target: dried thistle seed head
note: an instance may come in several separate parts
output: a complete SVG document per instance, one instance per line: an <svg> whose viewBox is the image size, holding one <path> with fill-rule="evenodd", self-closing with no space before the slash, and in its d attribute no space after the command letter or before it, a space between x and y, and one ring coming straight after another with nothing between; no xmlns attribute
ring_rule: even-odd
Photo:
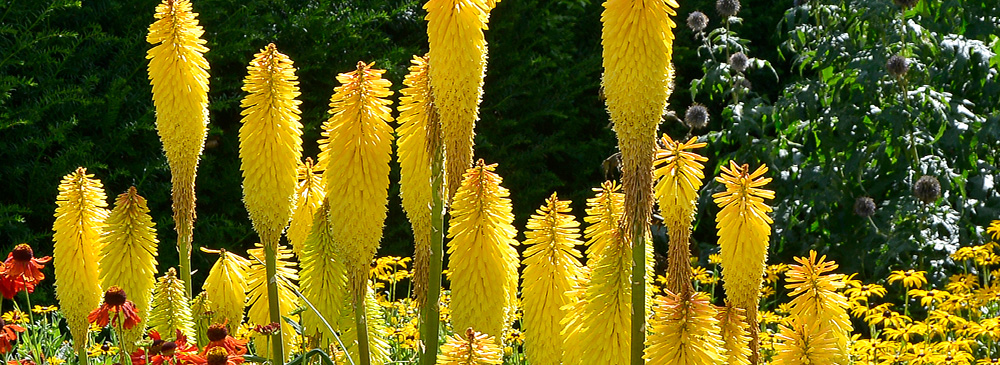
<svg viewBox="0 0 1000 365"><path fill-rule="evenodd" d="M909 67L909 63L908 59L902 56L898 55L892 55L887 62L886 67L890 75L894 77L898 78L906 74Z"/></svg>
<svg viewBox="0 0 1000 365"><path fill-rule="evenodd" d="M749 60L747 56L742 52L738 52L730 56L729 61L729 66L737 72L743 73L746 70L749 64Z"/></svg>
<svg viewBox="0 0 1000 365"><path fill-rule="evenodd" d="M893 0L894 3L898 6L902 7L904 10L915 7L919 1L920 0Z"/></svg>
<svg viewBox="0 0 1000 365"><path fill-rule="evenodd" d="M695 32L701 32L707 27L709 19L705 14L699 11L694 11L688 16L687 20L687 24L690 29Z"/></svg>
<svg viewBox="0 0 1000 365"><path fill-rule="evenodd" d="M706 128L709 118L708 110L705 106L698 104L694 104L687 109L684 118L684 122L689 128L696 129Z"/></svg>
<svg viewBox="0 0 1000 365"><path fill-rule="evenodd" d="M854 207L854 213L859 216L864 217L869 217L873 216L877 208L877 207L874 201L871 197L862 196L857 198Z"/></svg>
<svg viewBox="0 0 1000 365"><path fill-rule="evenodd" d="M726 18L737 15L736 14L740 11L741 7L739 0L717 0L716 5L717 11L721 17Z"/></svg>
<svg viewBox="0 0 1000 365"><path fill-rule="evenodd" d="M748 80L745 78L744 78L740 81L739 85L746 90L750 90L752 87L752 83Z"/></svg>
<svg viewBox="0 0 1000 365"><path fill-rule="evenodd" d="M937 178L927 175L923 175L914 185L914 195L925 204L928 204L936 201L941 194L941 185Z"/></svg>

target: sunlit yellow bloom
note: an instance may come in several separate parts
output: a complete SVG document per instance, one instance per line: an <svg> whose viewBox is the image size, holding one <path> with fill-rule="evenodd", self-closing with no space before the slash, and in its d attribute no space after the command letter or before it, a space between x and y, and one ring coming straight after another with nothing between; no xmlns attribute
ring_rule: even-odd
<svg viewBox="0 0 1000 365"><path fill-rule="evenodd" d="M851 301L860 301L867 302L870 297L878 297L880 298L886 295L887 291L883 286L876 284L863 284L857 281L856 284L851 283L845 291L845 294L849 297Z"/></svg>
<svg viewBox="0 0 1000 365"><path fill-rule="evenodd" d="M596 196L587 200L586 216L583 220L590 225L584 230L587 245L586 254L588 262L598 262L608 246L614 244L614 233L618 228L618 222L624 210L624 194L620 192L621 186L613 181L605 181L600 188L593 188Z"/></svg>
<svg viewBox="0 0 1000 365"><path fill-rule="evenodd" d="M776 355L773 360L772 365L823 364L831 364L837 362L840 356L837 344L834 336L820 326L818 321L807 324L797 318L790 327L780 326L780 333L776 336L782 341L775 345Z"/></svg>
<svg viewBox="0 0 1000 365"><path fill-rule="evenodd" d="M825 255L817 259L817 252L810 250L808 259L800 256L793 259L801 265L791 265L787 274L787 283L786 288L791 290L792 316L804 326L809 326L808 330L815 336L830 336L834 344L834 352L829 354L827 360L839 363L847 363L849 333L853 330L847 311L848 305L847 298L837 291L844 287L842 275L830 273L840 266L831 261L825 261Z"/></svg>
<svg viewBox="0 0 1000 365"><path fill-rule="evenodd" d="M659 298L653 318L650 322L651 332L648 338L644 358L649 364L719 364L724 358L722 352L724 345L719 329L719 322L716 309L710 302L707 294L699 292L687 299L669 292L665 296Z"/></svg>
<svg viewBox="0 0 1000 365"><path fill-rule="evenodd" d="M74 348L79 351L87 345L88 314L101 303L103 293L100 286L98 253L104 245L101 235L108 215L106 197L101 182L86 172L85 168L80 167L74 172L64 176L58 188L57 205L53 227L54 232L53 263L55 274L56 294L73 338Z"/></svg>
<svg viewBox="0 0 1000 365"><path fill-rule="evenodd" d="M954 294L967 294L980 287L979 280L975 274L954 274L948 278L948 282L945 286L946 290Z"/></svg>
<svg viewBox="0 0 1000 365"><path fill-rule="evenodd" d="M987 229L987 233L990 233L993 240L1000 240L1000 220L993 220Z"/></svg>
<svg viewBox="0 0 1000 365"><path fill-rule="evenodd" d="M375 290L370 286L372 282L370 281L364 299L366 322L368 326L368 337L371 365L383 365L391 363L389 339L392 333L388 330L375 294ZM354 300L348 298L342 302L343 306L340 310L339 326L341 330L340 339L347 347L346 353L352 358L354 364L360 364L357 327L355 320Z"/></svg>
<svg viewBox="0 0 1000 365"><path fill-rule="evenodd" d="M54 357L49 357L47 360L49 365L57 365L66 363L66 361L60 358Z"/></svg>
<svg viewBox="0 0 1000 365"><path fill-rule="evenodd" d="M750 349L749 344L750 338L747 334L748 324L744 315L745 310L728 304L720 309L720 333L724 343L723 349L724 349L725 364L732 365L750 365Z"/></svg>
<svg viewBox="0 0 1000 365"><path fill-rule="evenodd" d="M197 337L194 326L190 305L186 297L182 280L178 278L175 269L171 267L164 275L159 278L153 293L147 326L158 331L165 340L172 340L179 329L191 343L196 343Z"/></svg>
<svg viewBox="0 0 1000 365"><path fill-rule="evenodd" d="M892 340L904 342L909 342L918 336L926 334L927 330L927 326L919 322L911 322L899 327L887 327L884 331L885 338Z"/></svg>
<svg viewBox="0 0 1000 365"><path fill-rule="evenodd" d="M43 314L50 313L54 312L58 310L58 307L53 305L48 306L44 306L36 305L32 308L32 312L39 314Z"/></svg>
<svg viewBox="0 0 1000 365"><path fill-rule="evenodd" d="M894 283L901 280L904 288L919 288L928 282L925 277L926 271L916 271L912 269L904 271L900 270L892 271L888 278L890 284Z"/></svg>
<svg viewBox="0 0 1000 365"><path fill-rule="evenodd" d="M936 289L928 290L912 289L908 291L908 295L916 299L919 299L922 306L929 307L935 304L940 303L948 299L949 295L947 292L941 291Z"/></svg>
<svg viewBox="0 0 1000 365"><path fill-rule="evenodd" d="M272 323L269 310L269 294L267 288L267 277L264 262L264 251L262 243L256 243L255 249L251 249L247 252L250 257L250 265L247 271L247 290L248 296L246 304L249 308L247 315L248 321L259 324ZM279 246L276 253L276 275L278 294L278 305L280 314L297 320L297 316L289 314L300 305L298 298L293 291L298 289L295 283L299 278L294 263L289 261L292 257L292 251L284 246ZM286 358L294 343L297 336L291 325L286 322L282 321L281 333L284 346L282 358ZM259 355L271 359L271 346L264 345L257 349ZM254 335L254 343L267 343L264 335Z"/></svg>
<svg viewBox="0 0 1000 365"><path fill-rule="evenodd" d="M398 139L398 159L400 166L400 193L403 207L411 224L414 236L414 295L421 306L426 296L430 255L432 188L431 175L433 152L441 145L440 121L431 90L428 66L429 56L420 57L414 56L403 82L405 86L400 92Z"/></svg>
<svg viewBox="0 0 1000 365"><path fill-rule="evenodd" d="M218 253L219 257L210 270L202 288L203 291L210 300L210 306L219 323L226 322L228 329L231 333L236 333L239 326L243 322L245 305L247 297L247 271L250 265L250 261L236 254L223 250L210 250L203 247L202 251L210 253Z"/></svg>
<svg viewBox="0 0 1000 365"><path fill-rule="evenodd" d="M293 198L294 202L294 208L286 235L296 255L301 259L304 243L311 231L313 225L316 212L325 199L325 185L322 180L323 169L315 164L308 156L305 161L298 166L297 175L298 184Z"/></svg>
<svg viewBox="0 0 1000 365"><path fill-rule="evenodd" d="M708 257L708 262L711 264L716 265L721 264L721 254L710 254Z"/></svg>
<svg viewBox="0 0 1000 365"><path fill-rule="evenodd" d="M447 252L450 256L448 267L451 272L452 318L454 328L475 328L483 333L493 336L500 336L504 327L514 319L518 278L518 254L513 246L519 243L515 240L516 230L513 226L512 207L508 190L500 185L502 178L494 172L497 164L487 165L481 160L467 171L461 186L453 199L448 234L449 239Z"/></svg>
<svg viewBox="0 0 1000 365"><path fill-rule="evenodd" d="M475 331L469 327L465 332L464 338L460 334L456 333L448 337L446 343L442 345L438 355L436 364L441 365L499 365L503 363L503 353L500 347L497 345L498 341L491 336Z"/></svg>
<svg viewBox="0 0 1000 365"><path fill-rule="evenodd" d="M908 317L888 308L892 305L889 303L885 303L885 304L877 306L869 310L865 316L865 320L870 326L881 325L885 327L900 328L913 321Z"/></svg>
<svg viewBox="0 0 1000 365"><path fill-rule="evenodd" d="M671 279L666 288L685 297L692 293L690 263L683 259L689 256L689 240L697 201L698 191L702 187L704 176L702 162L707 161L707 158L688 150L705 147L707 143L696 143L697 138L692 138L687 142L676 142L667 135L663 135L661 141L664 147L656 151L654 161L655 196L659 203L661 215L669 233L668 272Z"/></svg>
<svg viewBox="0 0 1000 365"><path fill-rule="evenodd" d="M303 254L300 258L302 274L300 283L303 295L329 323L333 323L342 316L341 311L346 297L346 267L342 257L338 257L336 253L336 243L332 240L329 222L326 218L329 214L329 204L322 204L314 216L315 221L312 227L312 231L304 243ZM303 313L303 322L307 336L318 335L321 346L325 346L332 342L333 338L326 326L311 309Z"/></svg>
<svg viewBox="0 0 1000 365"><path fill-rule="evenodd" d="M87 352L87 357L93 357L112 356L118 353L119 348L108 343L100 344L95 342Z"/></svg>
<svg viewBox="0 0 1000 365"><path fill-rule="evenodd" d="M938 351L936 347L932 346L927 342L920 342L907 347L906 351L897 359L900 361L904 361L910 365L940 365L945 361L946 355Z"/></svg>
<svg viewBox="0 0 1000 365"><path fill-rule="evenodd" d="M0 317L7 323L24 324L29 322L29 318L27 314L18 310L14 310L3 313Z"/></svg>
<svg viewBox="0 0 1000 365"><path fill-rule="evenodd" d="M325 169L324 176L329 207L329 220L332 238L341 253L348 270L348 287L350 292L365 291L368 279L369 266L379 246L386 215L389 181L389 162L391 158L392 128L387 124L393 120L389 106L393 102L388 98L392 93L389 80L381 78L385 71L371 68L374 64L358 63L355 71L338 74L337 79L340 83L330 101L330 117L323 125L319 159L320 166Z"/></svg>

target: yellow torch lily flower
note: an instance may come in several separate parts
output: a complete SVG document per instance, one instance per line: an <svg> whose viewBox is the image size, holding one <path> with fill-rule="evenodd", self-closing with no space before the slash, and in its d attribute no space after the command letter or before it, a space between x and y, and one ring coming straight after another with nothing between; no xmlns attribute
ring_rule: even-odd
<svg viewBox="0 0 1000 365"><path fill-rule="evenodd" d="M489 14L499 0L428 0L423 7L427 12L430 67L429 73L432 93L441 118L441 130L445 149L448 198L453 197L461 183L463 174L472 164L475 124L478 119L478 107L482 97L487 60L487 45L483 31L487 29Z"/></svg>
<svg viewBox="0 0 1000 365"><path fill-rule="evenodd" d="M433 100L428 68L428 56L420 57L414 56L408 73L403 82L406 87L401 90L399 124L398 157L400 165L400 192L403 207L412 226L415 244L413 282L417 306L422 307L427 291L430 257L432 188L431 183L431 166L434 147L440 145L439 136L432 132L437 130L432 124L437 125L440 121Z"/></svg>
<svg viewBox="0 0 1000 365"><path fill-rule="evenodd" d="M651 364L676 365L712 365L722 363L724 344L719 329L718 313L706 293L695 293L686 298L680 295L668 292L665 297L659 297L659 304L651 322L651 333L647 340L648 344L644 358Z"/></svg>
<svg viewBox="0 0 1000 365"><path fill-rule="evenodd" d="M367 286L364 303L368 337L369 358L372 365L385 365L393 362L390 356L391 349L388 338L393 332L388 330L370 281ZM352 300L344 300L344 305L340 310L341 315L340 320L341 341L347 346L346 351L356 364L360 364L360 350L357 327L355 321L356 317Z"/></svg>
<svg viewBox="0 0 1000 365"><path fill-rule="evenodd" d="M333 240L343 252L342 258L348 266L348 283L350 292L364 292L368 278L369 266L379 246L387 210L392 134L390 108L391 100L387 99L392 93L389 89L391 83L382 77L385 71L371 68L374 64L359 62L355 71L338 75L337 79L342 85L335 88L330 104L332 116L324 123L319 158L321 167L325 169L324 177L329 205L329 219Z"/></svg>
<svg viewBox="0 0 1000 365"><path fill-rule="evenodd" d="M154 289L147 326L158 331L165 340L174 339L178 330L186 336L190 342L197 342L197 333L194 329L194 325L190 305L184 293L184 285L181 279L177 277L177 271L173 268L169 268L166 274L160 277Z"/></svg>
<svg viewBox="0 0 1000 365"><path fill-rule="evenodd" d="M267 324L273 322L270 316L269 299L267 287L267 277L264 262L264 251L262 243L257 243L255 249L248 250L251 264L247 272L248 282L248 318L251 323L258 324ZM297 288L294 283L299 279L293 262L287 261L293 257L291 250L279 245L276 258L277 269L278 305L281 315L296 318L289 313L299 306L298 298L294 292ZM283 352L281 358L286 359L293 346L296 336L295 331L288 323L281 321L282 330ZM266 345L258 348L259 355L267 358L272 358L272 349ZM255 343L267 344L266 338L261 335L254 335Z"/></svg>
<svg viewBox="0 0 1000 365"><path fill-rule="evenodd" d="M202 289L210 301L210 310L214 312L218 323L225 322L230 333L236 333L243 320L247 296L247 274L250 264L249 260L226 250L211 250L202 248L203 252L219 254L219 258L212 267L203 285Z"/></svg>
<svg viewBox="0 0 1000 365"><path fill-rule="evenodd" d="M533 364L561 364L564 350L563 338L560 333L562 328L561 323L568 312L563 307L570 303L570 297L565 294L572 291L583 273L579 261L581 253L574 248L581 243L578 223L570 213L570 201L560 201L554 192L543 206L528 220L525 245L529 247L525 251L522 293L525 352L528 360Z"/></svg>
<svg viewBox="0 0 1000 365"><path fill-rule="evenodd" d="M797 316L790 324L790 328L783 325L779 326L780 331L777 337L780 341L775 343L776 354L771 364L778 365L825 364L837 364L846 363L847 360L839 350L834 335L818 321L807 323Z"/></svg>
<svg viewBox="0 0 1000 365"><path fill-rule="evenodd" d="M724 364L733 365L750 365L750 350L749 343L751 340L747 334L748 330L748 326L745 315L746 311L727 302L725 307L720 308L720 333L724 343L723 352L725 359Z"/></svg>
<svg viewBox="0 0 1000 365"><path fill-rule="evenodd" d="M336 255L336 244L331 235L331 228L329 222L326 218L329 213L329 205L324 203L320 207L315 214L312 231L304 243L303 252L300 259L302 271L300 286L302 294L331 325L335 325L337 320L341 317L341 310L346 298L346 268L342 258ZM326 346L329 342L334 341L332 335L316 313L311 310L303 312L303 322L307 335L318 334L321 346ZM354 327L350 326L344 330Z"/></svg>
<svg viewBox="0 0 1000 365"><path fill-rule="evenodd" d="M823 363L847 364L849 334L853 329L847 310L849 306L846 296L840 292L846 285L841 274L826 274L840 267L834 261L825 261L825 256L818 258L816 251L810 250L809 258L799 257L793 258L801 265L790 265L790 269L787 273L787 283L786 288L792 290L790 294L792 307L791 312L792 317L801 322L804 326L793 328L793 332L808 329L812 332L824 333L832 338L835 345L833 350Z"/></svg>
<svg viewBox="0 0 1000 365"><path fill-rule="evenodd" d="M315 165L312 159L307 157L304 163L299 165L297 175L298 183L294 198L294 208L286 235L296 256L301 258L305 242L311 232L316 212L325 199L325 185L322 181L322 170L320 166Z"/></svg>
<svg viewBox="0 0 1000 365"><path fill-rule="evenodd" d="M248 68L249 72L244 81L243 90L249 93L241 102L242 126L239 131L241 167L243 174L244 201L254 227L265 245L276 246L290 218L294 194L297 186L297 166L301 157L302 146L302 126L299 120L298 82L292 62L287 56L279 52L273 43L255 55Z"/></svg>
<svg viewBox="0 0 1000 365"><path fill-rule="evenodd" d="M103 293L100 285L98 255L104 244L101 236L105 221L109 215L102 183L86 172L86 168L80 167L74 172L64 176L58 188L59 193L56 200L57 207L55 213L53 254L57 297L73 338L74 348L78 351L86 348L87 342L88 316L91 310L98 307L102 300Z"/></svg>
<svg viewBox="0 0 1000 365"><path fill-rule="evenodd" d="M101 253L100 264L102 268L100 275L102 287L109 288L116 285L123 290L134 304L139 318L146 318L148 311L155 283L157 247L158 241L156 237L155 225L149 214L146 199L139 195L135 187L131 187L128 191L118 196L114 207L106 221L104 236L105 245ZM135 348L134 343L141 338L144 329L140 326L121 332L121 345L128 353Z"/></svg>
<svg viewBox="0 0 1000 365"><path fill-rule="evenodd" d="M487 165L480 159L476 165L467 171L461 186L454 198L448 232L448 253L450 257L448 269L451 274L451 308L453 328L474 328L494 337L501 336L506 325L512 321L515 310L518 278L518 252L512 247L519 243L514 239L517 230L513 227L512 207L508 190L500 185L502 178L494 172L497 164Z"/></svg>
<svg viewBox="0 0 1000 365"><path fill-rule="evenodd" d="M438 355L437 362L438 365L499 365L503 363L503 351L497 344L497 340L492 336L467 328L464 338L457 333L449 336L445 344L441 346L441 351Z"/></svg>
<svg viewBox="0 0 1000 365"><path fill-rule="evenodd" d="M623 213L625 196L621 191L621 186L613 181L605 181L600 188L594 188L596 196L587 200L586 214L584 221L590 225L584 230L587 239L586 243L587 247L586 252L588 262L597 263L609 245L613 244L615 238L614 233L618 228L618 222Z"/></svg>
<svg viewBox="0 0 1000 365"><path fill-rule="evenodd" d="M658 200L663 221L669 235L668 270L668 278L667 289L683 298L689 297L692 292L689 242L699 189L701 188L704 177L702 162L708 159L688 150L705 147L707 143L696 143L696 137L686 142L677 142L664 134L661 140L664 148L656 150L654 176L657 181L655 188L655 196Z"/></svg>
<svg viewBox="0 0 1000 365"><path fill-rule="evenodd" d="M762 165L752 173L747 165L738 165L730 160L730 168L722 166L722 175L715 179L726 187L726 191L713 194L714 201L721 209L716 219L721 253L724 283L727 299L732 305L746 310L746 319L750 331L751 363L757 364L759 355L757 313L761 284L762 284L771 228L772 220L767 214L773 210L764 203L762 199L774 199L774 193L762 187L772 180L761 176L767 172L767 167Z"/></svg>
<svg viewBox="0 0 1000 365"><path fill-rule="evenodd" d="M171 171L172 195L175 226L178 236L178 248L180 256L181 277L185 282L186 297L191 297L190 268L191 245L195 212L195 179L197 167L207 133L208 109L209 65L203 54L208 51L202 38L204 31L199 25L189 0L163 0L156 8L155 22L150 25L146 41L155 46L147 52L148 70L156 113L156 125Z"/></svg>

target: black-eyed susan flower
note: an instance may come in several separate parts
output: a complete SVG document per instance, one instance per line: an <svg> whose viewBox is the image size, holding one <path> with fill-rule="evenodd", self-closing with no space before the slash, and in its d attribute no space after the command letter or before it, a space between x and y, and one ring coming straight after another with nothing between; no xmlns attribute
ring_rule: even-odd
<svg viewBox="0 0 1000 365"><path fill-rule="evenodd" d="M763 199L774 199L774 192L763 188L772 179L762 177L767 171L767 167L763 165L751 173L748 165L738 165L731 160L728 167L722 166L722 175L715 180L725 186L726 191L713 194L714 201L721 209L716 219L722 260L724 287L728 301L733 305L745 309L751 337L751 362L758 363L757 338L758 328L752 324L757 322L756 317L760 288L762 283L771 229L772 220L767 214L773 210L765 203Z"/></svg>
<svg viewBox="0 0 1000 365"><path fill-rule="evenodd" d="M389 96L393 93L389 89L391 83L382 77L385 71L372 68L373 64L358 62L356 70L338 75L337 79L342 85L335 88L330 104L330 118L324 123L319 156L320 166L325 169L324 178L326 185L327 199L330 205L328 218L333 237L348 268L348 289L357 296L361 296L367 285L369 266L379 246L386 215L389 181L389 163L391 156L392 128L388 123L392 121Z"/></svg>
<svg viewBox="0 0 1000 365"><path fill-rule="evenodd" d="M192 235L195 216L195 179L197 167L207 134L208 112L209 65L203 54L208 51L202 36L205 32L198 23L197 14L193 12L190 0L164 0L156 6L155 22L150 25L146 41L154 46L147 53L146 57L149 61L148 71L156 114L156 126L171 170L172 196L175 225L178 236L178 248L180 255L180 269L187 297L191 298L190 262Z"/></svg>
<svg viewBox="0 0 1000 365"><path fill-rule="evenodd" d="M322 180L322 167L315 164L311 157L307 157L304 162L299 165L297 171L297 187L293 198L294 208L286 235L297 257L302 258L304 243L312 229L316 212L325 200L325 185Z"/></svg>
<svg viewBox="0 0 1000 365"><path fill-rule="evenodd" d="M448 233L448 268L451 272L452 322L455 328L475 328L483 333L493 336L501 336L503 328L512 321L515 310L518 278L518 254L514 247L519 244L514 238L517 232L513 225L512 206L507 189L501 186L502 178L494 172L497 164L487 165L481 160L467 171L460 187L453 200Z"/></svg>
<svg viewBox="0 0 1000 365"><path fill-rule="evenodd" d="M268 277L264 262L264 249L262 244L257 243L255 249L248 250L248 254L251 258L251 264L247 272L247 285L248 299L246 304L249 308L247 315L248 320L253 323L272 323L271 309L269 305ZM299 279L293 262L289 261L293 256L291 250L279 245L275 259L276 263L276 274L275 279L278 297L277 299L279 316L295 317L290 313L299 306L298 297L293 293L296 288L295 282ZM282 359L286 358L296 337L295 332L291 325L282 320L280 331L282 343ZM274 358L274 349L262 346L257 348L260 355L267 358ZM264 336L255 336L255 343L267 343Z"/></svg>
<svg viewBox="0 0 1000 365"><path fill-rule="evenodd" d="M993 240L1000 240L1000 220L993 220L987 229L987 234L988 232L991 236Z"/></svg>
<svg viewBox="0 0 1000 365"><path fill-rule="evenodd" d="M926 271L918 271L911 269L905 271L901 270L896 270L891 272L888 278L890 284L901 281L903 286L908 289L913 288L919 288L927 283L926 276Z"/></svg>
<svg viewBox="0 0 1000 365"><path fill-rule="evenodd" d="M219 257L211 268L202 288L203 292L209 299L209 308L218 320L227 323L229 331L234 331L243 322L245 305L248 291L247 284L247 273L250 265L250 261L234 253L224 250L211 250L203 247L202 252L219 254Z"/></svg>
<svg viewBox="0 0 1000 365"><path fill-rule="evenodd" d="M110 325L116 328L127 330L132 329L140 323L141 319L133 302L127 299L127 294L123 289L117 286L111 286L104 294L104 300L100 307L92 311L88 317L88 321L102 327Z"/></svg>
<svg viewBox="0 0 1000 365"><path fill-rule="evenodd" d="M903 327L908 323L912 322L912 319L908 316L899 313L891 309L891 303L887 303L872 308L865 314L865 321L871 326L881 325L887 328L899 328Z"/></svg>
<svg viewBox="0 0 1000 365"><path fill-rule="evenodd" d="M503 363L503 352L498 343L493 337L476 331L469 327L463 336L457 333L449 336L445 344L442 346L437 358L437 365L499 365Z"/></svg>
<svg viewBox="0 0 1000 365"><path fill-rule="evenodd" d="M716 309L710 302L707 294L699 292L685 298L667 291L665 296L659 298L655 307L653 319L650 321L651 333L647 340L648 345L643 359L652 364L718 364L724 359L723 355L724 343L719 332L719 323Z"/></svg>
<svg viewBox="0 0 1000 365"><path fill-rule="evenodd" d="M487 61L487 45L484 32L487 28L490 12L500 0L428 0L423 7L427 12L427 30L429 46L429 77L431 89L440 118L442 142L445 150L447 189L449 199L454 196L462 181L464 172L472 165L475 123L478 119L478 107L482 97Z"/></svg>
<svg viewBox="0 0 1000 365"><path fill-rule="evenodd" d="M54 312L58 310L57 306L52 305L46 306L36 305L32 308L32 312L33 312L37 314L45 314Z"/></svg>
<svg viewBox="0 0 1000 365"><path fill-rule="evenodd" d="M401 91L397 132L399 136L398 142L398 158L400 165L400 193L403 207L411 224L414 236L414 292L418 307L423 305L428 285L431 248L430 244L431 236L432 175L431 166L434 153L441 144L440 127L440 119L434 102L428 69L429 56L420 57L414 56L403 82L405 86Z"/></svg>
<svg viewBox="0 0 1000 365"><path fill-rule="evenodd" d="M704 143L696 143L697 138L692 138L686 142L678 142L665 135L661 139L663 147L656 151L654 162L655 195L658 200L663 221L669 233L668 272L670 280L667 289L684 297L689 296L692 291L690 263L685 259L690 255L689 244L692 222L696 208L698 191L702 185L704 162L708 159L690 151L708 145Z"/></svg>
<svg viewBox="0 0 1000 365"><path fill-rule="evenodd" d="M579 259L582 254L574 248L580 244L579 222L571 215L570 201L560 201L554 192L528 221L525 234L524 268L522 290L522 297L524 316L522 323L524 329L525 355L532 364L561 364L564 350L564 340L561 334L562 327L561 323L567 314L567 305L571 299L565 294L574 288L582 275Z"/></svg>
<svg viewBox="0 0 1000 365"><path fill-rule="evenodd" d="M165 275L161 276L155 285L148 318L147 325L160 333L172 334L180 333L187 337L194 339L196 334L189 301L185 297L183 284L174 268L169 268Z"/></svg>
<svg viewBox="0 0 1000 365"><path fill-rule="evenodd" d="M342 257L336 255L336 244L331 235L330 222L326 219L329 214L329 205L324 203L317 210L311 232L303 246L303 254L300 259L302 271L300 284L302 294L328 322L334 323L341 315L341 309L346 296L346 267ZM310 310L303 313L303 324L307 334L319 337L320 344L325 345L335 340L316 312Z"/></svg>
<svg viewBox="0 0 1000 365"><path fill-rule="evenodd" d="M102 291L100 287L98 254L103 246L101 235L108 215L106 199L102 183L81 167L74 172L65 176L60 184L57 200L56 217L53 227L54 232L53 264L55 271L56 295L72 336L75 350L79 352L86 349L89 312L100 304Z"/></svg>

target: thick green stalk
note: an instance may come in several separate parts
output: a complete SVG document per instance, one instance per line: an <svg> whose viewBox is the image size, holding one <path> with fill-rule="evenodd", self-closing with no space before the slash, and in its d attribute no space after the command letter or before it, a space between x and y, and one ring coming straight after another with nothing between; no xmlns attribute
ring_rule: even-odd
<svg viewBox="0 0 1000 365"><path fill-rule="evenodd" d="M272 340L272 363L276 365L283 364L283 340L282 331L283 321L281 317L276 270L276 261L278 241L264 244L265 263L270 317L271 322L278 323L277 333L271 336Z"/></svg>
<svg viewBox="0 0 1000 365"><path fill-rule="evenodd" d="M355 318L358 335L358 351L361 365L371 365L370 355L368 327L366 320L367 307L365 305L365 298L367 289L367 283L360 288L363 288L357 292L354 299L354 304Z"/></svg>
<svg viewBox="0 0 1000 365"><path fill-rule="evenodd" d="M631 325L632 329L631 342L631 364L636 365L643 365L644 361L643 357L645 345L645 274L646 258L645 221L640 219L636 219L631 222L633 249L632 286L632 312Z"/></svg>
<svg viewBox="0 0 1000 365"><path fill-rule="evenodd" d="M431 219L432 227L430 245L431 251L428 274L426 299L420 311L420 337L424 345L420 363L424 365L432 365L436 363L437 354L439 346L439 300L441 289L441 277L443 262L444 221L444 198L443 193L444 175L443 151L439 143L434 149L431 169L432 173L432 198Z"/></svg>

